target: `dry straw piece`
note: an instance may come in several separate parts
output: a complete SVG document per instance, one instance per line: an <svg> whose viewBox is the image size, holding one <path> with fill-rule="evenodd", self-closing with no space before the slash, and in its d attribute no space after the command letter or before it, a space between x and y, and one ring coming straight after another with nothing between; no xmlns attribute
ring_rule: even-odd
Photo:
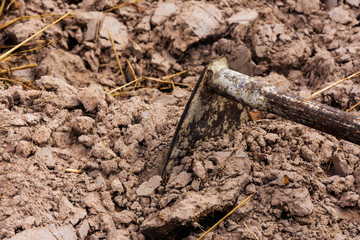
<svg viewBox="0 0 360 240"><path fill-rule="evenodd" d="M11 49L2 55L0 57L0 61L2 61L9 56L9 55L22 46L33 39L38 35L43 32L49 28L62 20L72 14L70 11L69 13L68 13L64 15L60 18L42 29L22 42Z"/></svg>
<svg viewBox="0 0 360 240"><path fill-rule="evenodd" d="M80 170L68 168L68 169L65 170L66 173L78 173L79 174L83 172Z"/></svg>
<svg viewBox="0 0 360 240"><path fill-rule="evenodd" d="M204 237L211 231L216 227L223 221L239 208L247 202L253 195L252 193L250 196L249 196L244 200L237 206L227 214L220 220L215 224L207 231L200 236L197 240L201 240Z"/></svg>
<svg viewBox="0 0 360 240"><path fill-rule="evenodd" d="M347 80L355 77L360 75L360 71L359 71L355 73L334 83L322 89L307 97L306 96L306 100L309 100L313 98L319 94L320 94L325 91Z"/></svg>

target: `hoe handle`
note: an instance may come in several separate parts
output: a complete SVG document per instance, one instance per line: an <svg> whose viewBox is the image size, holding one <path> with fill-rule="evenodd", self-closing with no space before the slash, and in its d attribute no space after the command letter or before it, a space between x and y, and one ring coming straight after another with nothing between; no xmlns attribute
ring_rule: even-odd
<svg viewBox="0 0 360 240"><path fill-rule="evenodd" d="M257 80L248 76L229 69L222 69L214 74L208 85L213 91L225 97L247 105L257 109L270 112L282 117L302 124L321 131L325 132L334 136L360 145L360 116L356 116L334 108L321 104L305 100L301 98L288 93L284 93L272 85Z"/></svg>

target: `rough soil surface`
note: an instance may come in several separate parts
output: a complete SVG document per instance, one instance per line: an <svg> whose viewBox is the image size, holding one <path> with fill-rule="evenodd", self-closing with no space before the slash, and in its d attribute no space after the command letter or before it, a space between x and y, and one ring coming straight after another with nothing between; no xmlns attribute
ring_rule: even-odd
<svg viewBox="0 0 360 240"><path fill-rule="evenodd" d="M226 56L232 69L271 83L286 91L305 97L333 82L360 70L360 4L359 0L329 1L310 0L253 1L218 0L214 1L143 1L108 12L101 13L121 2L113 0L61 1L38 0L34 1L18 0L23 15L63 14L72 11L76 16L64 20L41 34L39 39L55 42L34 52L24 53L6 63L1 63L2 68L37 63L39 67L12 72L12 76L24 82L31 82L39 90L29 90L17 84L7 82L0 88L0 239L65 239L109 240L132 239L196 239L207 229L248 196L254 194L250 200L209 234L204 239L360 239L360 150L359 146L263 112L261 120L238 126L224 136L205 142L199 142L172 172L165 189L161 184L160 172L176 126L193 87L183 86L172 90L170 85L142 79L141 88L127 88L128 94L115 97L106 92L135 79L125 59L131 63L136 75L159 78L185 70L188 72L175 77L174 81L191 85L195 84L205 64L220 56ZM323 93L315 100L340 109L348 109L360 101L360 78L353 78ZM0 31L0 46L17 44L52 22L47 19L31 19L23 22L19 21ZM1 24L20 16L19 8L6 11ZM121 59L124 76L119 69L108 33L112 36ZM67 168L82 170L82 174L65 172ZM360 115L355 108L351 113Z"/></svg>

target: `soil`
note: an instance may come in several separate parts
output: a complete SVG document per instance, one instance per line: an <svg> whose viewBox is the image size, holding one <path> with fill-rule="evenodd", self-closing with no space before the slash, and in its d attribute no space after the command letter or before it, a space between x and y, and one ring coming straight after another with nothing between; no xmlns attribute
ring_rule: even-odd
<svg viewBox="0 0 360 240"><path fill-rule="evenodd" d="M360 70L360 4L358 0L331 1L307 0L253 1L218 0L214 1L142 1L102 13L118 4L115 0L62 1L36 0L20 0L9 9L5 10L1 25L19 16L74 13L73 17L67 18L45 31L37 39L55 42L34 51L18 54L10 60L1 63L2 68L37 63L39 67L15 71L6 76L33 85L33 90L7 81L0 90L0 239L85 239L89 240L104 239L196 239L206 230L252 193L252 198L203 239L360 239L360 146L263 112L261 119L239 126L220 137L204 142L199 142L172 172L166 187L161 185L161 169L178 121L195 84L204 66L211 60L225 55L232 69L271 83L283 90L305 97L337 80ZM320 95L314 100L340 109L348 109L360 101L360 77L345 81ZM31 19L17 22L2 29L0 36L0 46L17 44L49 24L52 19ZM187 70L185 74L176 75L173 80L184 85L173 88L171 84L142 79L136 88L132 86L123 89L124 95L112 96L108 91L133 81L136 76L159 78ZM123 68L124 76L119 68L108 33L112 36ZM68 172L68 168L81 170L81 174ZM351 114L360 115L356 107Z"/></svg>

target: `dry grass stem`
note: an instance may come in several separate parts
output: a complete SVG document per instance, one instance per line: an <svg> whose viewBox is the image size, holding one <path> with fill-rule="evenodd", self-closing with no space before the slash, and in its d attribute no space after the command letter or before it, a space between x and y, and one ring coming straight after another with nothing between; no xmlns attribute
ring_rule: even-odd
<svg viewBox="0 0 360 240"><path fill-rule="evenodd" d="M62 20L71 14L73 13L69 12L57 20L47 26L36 33L25 40L19 44L2 55L0 57L0 61L2 61L12 53L19 48L36 37L38 35L43 32L49 28Z"/></svg>
<svg viewBox="0 0 360 240"><path fill-rule="evenodd" d="M43 19L51 17L55 17L62 16L61 14L48 14L46 15L38 15L24 16L18 17L7 22L2 25L0 25L0 29L6 28L7 27L17 22L18 21L23 21L28 20L32 18L37 19ZM70 17L74 17L72 16L67 16Z"/></svg>
<svg viewBox="0 0 360 240"><path fill-rule="evenodd" d="M100 12L99 16L98 16L96 25L95 38L95 45L97 46L99 35L100 28L100 24L101 18L103 14L103 12Z"/></svg>
<svg viewBox="0 0 360 240"><path fill-rule="evenodd" d="M201 240L204 237L211 231L216 227L229 216L234 212L240 207L246 203L253 195L252 193L250 196L249 196L244 200L237 206L227 214L220 220L215 224L208 230L200 236L197 240Z"/></svg>
<svg viewBox="0 0 360 240"><path fill-rule="evenodd" d="M33 48L17 52L16 54L18 54L34 51L40 49L46 46L51 44L57 40L58 39L55 39L51 41L43 44L40 46Z"/></svg>
<svg viewBox="0 0 360 240"><path fill-rule="evenodd" d="M4 9L6 0L2 0L0 8L0 17L1 17Z"/></svg>
<svg viewBox="0 0 360 240"><path fill-rule="evenodd" d="M122 76L124 76L124 74L121 64L119 57L115 48L115 44L111 35L109 31L108 32L108 28L107 30L108 36L110 40L113 50L115 54L116 60L117 62Z"/></svg>
<svg viewBox="0 0 360 240"><path fill-rule="evenodd" d="M22 83L22 82L7 78L0 78L0 81L3 81L6 85L6 82L13 82L23 86L24 87L28 89L35 90L33 89L37 90L35 87L27 85L27 84Z"/></svg>
<svg viewBox="0 0 360 240"><path fill-rule="evenodd" d="M307 97L306 96L306 100L312 99L313 98L319 94L320 94L325 91L347 80L355 77L359 75L360 75L360 71L359 71L355 73L334 83L322 89Z"/></svg>
<svg viewBox="0 0 360 240"><path fill-rule="evenodd" d="M254 234L246 224L245 222L243 223L246 228L251 235L257 240L259 240L259 237L258 239L257 235Z"/></svg>
<svg viewBox="0 0 360 240"><path fill-rule="evenodd" d="M0 128L0 132L7 132L8 131L8 127L12 126L8 124L3 124L5 125L1 125Z"/></svg>
<svg viewBox="0 0 360 240"><path fill-rule="evenodd" d="M170 79L176 76L186 73L187 71L186 70L181 72L180 72L170 75L162 77L162 80Z"/></svg>
<svg viewBox="0 0 360 240"><path fill-rule="evenodd" d="M110 94L111 94L119 90L121 90L121 89L126 87L132 84L137 82L137 81L141 79L140 77L140 79L136 79L128 83L123 85L108 92Z"/></svg>
<svg viewBox="0 0 360 240"><path fill-rule="evenodd" d="M41 44L46 44L46 40L36 40L36 41L22 45L25 46L31 46ZM11 48L17 46L15 45L10 45L6 46L0 46L0 49Z"/></svg>
<svg viewBox="0 0 360 240"><path fill-rule="evenodd" d="M112 94L113 97L118 96L126 95L132 92L119 92L121 93Z"/></svg>
<svg viewBox="0 0 360 240"><path fill-rule="evenodd" d="M151 81L154 81L164 83L171 84L171 82L169 81L165 81L157 78L149 77L145 77L143 78ZM174 82L173 83L180 86L186 86L193 87L194 85L182 83Z"/></svg>
<svg viewBox="0 0 360 240"><path fill-rule="evenodd" d="M65 172L70 173L78 173L79 174L83 172L80 170L68 168L68 169L65 170Z"/></svg>
<svg viewBox="0 0 360 240"><path fill-rule="evenodd" d="M328 166L327 171L328 173L330 171L331 165L333 161L333 158L331 158ZM338 146L335 151L333 155L337 154L338 150L339 152L340 147Z"/></svg>
<svg viewBox="0 0 360 240"><path fill-rule="evenodd" d="M357 103L353 106L347 110L345 111L348 112L349 112L356 108L356 107L360 105L360 102Z"/></svg>
<svg viewBox="0 0 360 240"><path fill-rule="evenodd" d="M133 78L133 79L137 79L137 77L133 68L131 64L127 58L125 58L128 65L130 69L131 74Z"/></svg>
<svg viewBox="0 0 360 240"><path fill-rule="evenodd" d="M27 65L11 68L7 68L7 69L0 70L0 74L4 74L8 73L9 77L11 76L11 72L19 70L27 69L28 68L36 67L39 66L35 63Z"/></svg>

